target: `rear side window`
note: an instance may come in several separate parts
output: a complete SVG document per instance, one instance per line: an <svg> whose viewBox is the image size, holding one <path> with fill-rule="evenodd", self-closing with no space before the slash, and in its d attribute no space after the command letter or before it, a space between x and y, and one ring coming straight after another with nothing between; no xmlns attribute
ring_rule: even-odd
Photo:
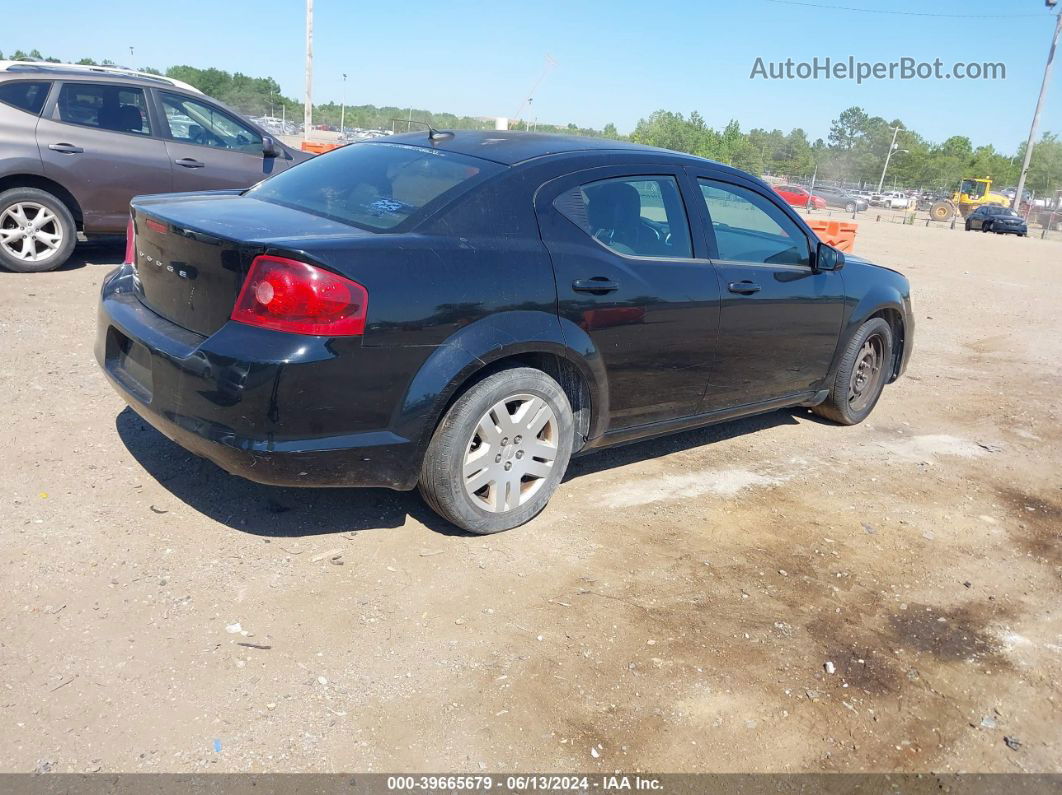
<svg viewBox="0 0 1062 795"><path fill-rule="evenodd" d="M36 115L40 113L52 83L43 81L11 81L0 85L0 102L4 103Z"/></svg>
<svg viewBox="0 0 1062 795"><path fill-rule="evenodd" d="M418 220L487 177L504 169L500 164L426 148L386 143L358 143L314 158L266 180L248 192L247 196L309 212L373 231L398 231L409 228Z"/></svg>
<svg viewBox="0 0 1062 795"><path fill-rule="evenodd" d="M584 184L562 194L554 202L555 208L601 244L618 253L630 256L674 258L692 258L692 252L688 222L676 180L668 176L639 176L603 180Z"/></svg>
<svg viewBox="0 0 1062 795"><path fill-rule="evenodd" d="M89 84L65 83L61 88L57 104L59 119L64 122L103 129L110 131L150 135L151 131L145 95L143 89L109 84Z"/></svg>

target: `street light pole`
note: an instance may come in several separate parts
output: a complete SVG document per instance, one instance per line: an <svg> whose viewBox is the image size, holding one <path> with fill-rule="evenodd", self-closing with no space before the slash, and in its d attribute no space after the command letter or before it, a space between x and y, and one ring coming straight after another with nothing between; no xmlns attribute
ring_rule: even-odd
<svg viewBox="0 0 1062 795"><path fill-rule="evenodd" d="M305 82L304 117L304 140L309 140L309 135L312 124L312 70L313 52L312 48L313 34L313 6L314 0L306 0L306 59Z"/></svg>
<svg viewBox="0 0 1062 795"><path fill-rule="evenodd" d="M347 74L342 72L343 83L341 101L341 116L340 133L343 134L345 127L345 98Z"/></svg>
<svg viewBox="0 0 1062 795"><path fill-rule="evenodd" d="M1062 11L1056 17L1056 24L1046 63L1040 92L1031 125L1023 164L1020 174L1019 180L1012 206L1015 210L1019 210L1036 136L1042 109L1051 77L1055 53L1062 29ZM1054 0L1044 0L1047 6L1052 8L1055 4Z"/></svg>
<svg viewBox="0 0 1062 795"><path fill-rule="evenodd" d="M893 153L896 148L896 140L898 132L902 127L898 126L894 129L894 133L892 139L882 172L877 191L880 194L882 190L887 169Z"/></svg>

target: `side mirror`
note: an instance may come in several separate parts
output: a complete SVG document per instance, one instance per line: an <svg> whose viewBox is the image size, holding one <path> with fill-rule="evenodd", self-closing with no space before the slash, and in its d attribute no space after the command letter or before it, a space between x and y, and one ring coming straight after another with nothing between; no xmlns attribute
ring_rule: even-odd
<svg viewBox="0 0 1062 795"><path fill-rule="evenodd" d="M825 243L820 242L817 248L815 260L815 269L819 271L835 271L841 269L844 265L845 260L843 252Z"/></svg>
<svg viewBox="0 0 1062 795"><path fill-rule="evenodd" d="M262 151L264 157L277 157L279 154L276 144L273 138L265 135L262 139Z"/></svg>

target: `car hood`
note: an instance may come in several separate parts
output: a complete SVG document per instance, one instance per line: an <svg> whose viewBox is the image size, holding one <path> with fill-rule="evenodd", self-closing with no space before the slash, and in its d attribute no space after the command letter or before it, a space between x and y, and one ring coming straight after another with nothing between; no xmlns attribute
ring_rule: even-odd
<svg viewBox="0 0 1062 795"><path fill-rule="evenodd" d="M850 253L844 252L846 267L848 264L862 266L884 270L904 276L902 272L870 261Z"/></svg>

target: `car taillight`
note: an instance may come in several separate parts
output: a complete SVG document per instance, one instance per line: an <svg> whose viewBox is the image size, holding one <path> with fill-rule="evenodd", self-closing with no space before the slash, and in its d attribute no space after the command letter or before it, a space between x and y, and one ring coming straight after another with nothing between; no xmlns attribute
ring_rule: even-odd
<svg viewBox="0 0 1062 795"><path fill-rule="evenodd" d="M310 264L280 257L263 255L255 258L231 314L232 320L250 325L286 332L328 336L355 336L363 334L369 295L363 286L351 280Z"/></svg>
<svg viewBox="0 0 1062 795"><path fill-rule="evenodd" d="M130 217L127 227L126 238L126 247L125 251L124 264L133 264L135 261L135 232L133 219Z"/></svg>

